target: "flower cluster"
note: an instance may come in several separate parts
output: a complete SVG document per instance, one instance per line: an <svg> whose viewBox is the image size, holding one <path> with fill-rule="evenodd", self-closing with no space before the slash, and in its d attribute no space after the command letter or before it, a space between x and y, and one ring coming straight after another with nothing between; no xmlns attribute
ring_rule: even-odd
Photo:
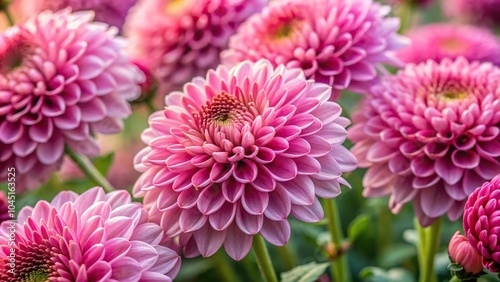
<svg viewBox="0 0 500 282"><path fill-rule="evenodd" d="M431 61L417 65L410 64L396 75L384 78L381 84L373 89L371 96L365 99L359 111L353 115L354 126L349 129L349 137L355 144L351 151L359 158L359 166L369 168L363 179L364 196L375 197L391 194L391 206L396 212L403 203L412 202L417 216L424 227L428 225L446 212L451 220L457 220L462 214L465 201L475 188L500 173L500 145L498 141L500 130L500 105L498 101L500 97L500 70L489 63L469 62L462 57L454 61L445 58L439 63Z"/></svg>
<svg viewBox="0 0 500 282"><path fill-rule="evenodd" d="M331 87L308 80L300 69L287 69L282 65L275 68L266 60L261 60L256 63L244 62L230 69L220 66L214 71L209 71L205 79L197 78L185 86L183 92L173 92L166 98L167 108L150 115L149 126L141 135L148 146L135 157L136 168L143 173L134 187L134 196L143 198L152 219L157 220L171 238L178 235L186 257L192 257L198 255L211 256L223 245L230 256L237 260L244 258L251 247L253 235L259 233L273 245L285 245L290 238L290 226L287 219L290 214L303 221L314 222L323 219L323 211L317 197L332 198L340 194L340 184L348 185L341 176L343 172L350 171L356 167L356 161L349 151L341 145L348 134L344 128L350 122L342 116L340 106L330 101Z"/></svg>
<svg viewBox="0 0 500 282"><path fill-rule="evenodd" d="M0 133L0 179L6 179L7 167L16 167L18 192L27 187L34 187L47 180L61 163L65 146L81 154L88 155L98 155L99 147L93 135L97 133L109 134L118 132L123 128L122 119L132 113L128 101L137 97L141 90L139 85L145 77L137 67L130 62L124 52L125 44L122 39L116 37L116 31L103 24L91 23L92 13L88 12L72 13L68 9L54 13L46 11L22 25L13 27L0 35Z"/></svg>

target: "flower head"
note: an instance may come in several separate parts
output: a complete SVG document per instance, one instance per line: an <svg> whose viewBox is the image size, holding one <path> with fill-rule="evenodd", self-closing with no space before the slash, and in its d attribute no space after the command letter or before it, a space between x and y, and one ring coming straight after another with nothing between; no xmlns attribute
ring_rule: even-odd
<svg viewBox="0 0 500 282"><path fill-rule="evenodd" d="M135 197L142 197L153 221L157 219L170 237L179 235L186 256L190 257L198 255L211 256L223 245L230 256L238 260L246 256L252 243L252 235L259 233L273 245L284 245L290 237L290 226L287 219L290 214L303 221L316 222L323 218L323 211L317 197L331 198L340 194L340 184L347 184L340 174L356 168L356 160L342 144L347 134L344 128L350 121L340 116L341 108L336 103L328 101L331 91L330 87L306 79L302 71L298 69L287 69L282 65L274 69L269 61L261 60L256 63L244 62L230 69L220 66L215 71L210 70L205 78L198 77L186 85L183 92L172 92L166 99L167 108L151 115L149 121L150 127L143 132L142 138L148 146L135 157L136 168L143 173L134 187Z"/></svg>
<svg viewBox="0 0 500 282"><path fill-rule="evenodd" d="M450 240L448 250L449 257L450 257L452 262L458 264L463 267L464 271L468 273L474 274L478 274L482 272L483 268L481 255L479 253L469 242L466 236L460 235L458 230Z"/></svg>
<svg viewBox="0 0 500 282"><path fill-rule="evenodd" d="M463 228L471 244L482 256L483 266L493 272L500 272L500 245L498 240L500 225L498 221L498 217L500 213L500 205L498 205L500 197L500 176L496 176L489 182L484 183L471 194L468 199L465 206L463 218Z"/></svg>
<svg viewBox="0 0 500 282"><path fill-rule="evenodd" d="M29 18L37 15L43 11L47 10L56 11L61 10L66 8L70 8L74 11L92 10L95 14L95 21L103 22L116 27L121 30L128 12L135 4L138 0L17 0L20 6L20 12L24 18Z"/></svg>
<svg viewBox="0 0 500 282"><path fill-rule="evenodd" d="M312 0L308 1L296 0L274 1L260 13L252 17L240 27L237 33L230 39L229 50L223 52L221 56L224 63L230 65L246 60L256 61L262 58L268 59L275 65L284 64L288 67L302 68L308 78L331 85L334 90L331 100L336 100L340 94L340 90L347 89L358 92L365 92L377 77L376 66L380 63L399 64L392 52L407 44L405 40L397 34L399 19L386 17L390 10L389 6L383 6L370 0Z"/></svg>
<svg viewBox="0 0 500 282"><path fill-rule="evenodd" d="M7 198L4 192L2 191L0 191L0 224L3 222L8 220L12 218L10 217L8 207L9 206Z"/></svg>
<svg viewBox="0 0 500 282"><path fill-rule="evenodd" d="M445 58L455 59L462 56L471 61L491 62L497 65L500 65L500 40L492 32L487 29L473 26L444 23L439 23L418 27L408 33L408 37L412 40L412 44L398 52L397 55L402 61L409 63L419 63L424 62L430 59L439 62Z"/></svg>
<svg viewBox="0 0 500 282"><path fill-rule="evenodd" d="M442 1L444 12L454 18L460 19L466 22L491 26L494 25L500 25L500 0L458 0L450 1L452 0Z"/></svg>
<svg viewBox="0 0 500 282"><path fill-rule="evenodd" d="M138 2L137 6L133 8L125 26L125 31L130 44L130 52L134 60L139 61L155 75L159 83L160 93L168 93L173 90L180 90L183 84L189 81L195 76L204 75L208 69L216 67L219 63L219 53L227 47L229 38L243 21L266 5L269 0L221 0L217 1L205 0L144 0Z"/></svg>
<svg viewBox="0 0 500 282"><path fill-rule="evenodd" d="M363 178L364 196L375 197L391 194L391 206L396 212L402 204L412 201L414 209L422 226L427 226L446 212L451 220L456 220L461 216L466 199L476 187L500 173L500 144L498 140L500 132L500 105L497 101L500 97L500 69L489 63L469 62L462 58L453 61L445 59L438 63L431 61L417 65L410 64L396 75L384 78L381 85L373 88L372 96L365 99L361 108L353 117L354 126L349 129L349 137L355 144L351 151L359 158L360 166L369 168Z"/></svg>
<svg viewBox="0 0 500 282"><path fill-rule="evenodd" d="M10 223L3 223L0 232L0 260L2 264L0 271L0 279L7 282L14 281L143 281L170 281L176 276L180 266L180 258L177 253L159 243L164 239L163 230L156 224L147 221L147 212L140 204L131 202L130 194L123 190L105 194L102 188L96 187L79 196L73 192L67 191L61 192L49 203L45 201L38 202L34 208L26 207L19 212L16 235L16 246L15 271L11 274L8 262L10 252L8 227Z"/></svg>
<svg viewBox="0 0 500 282"><path fill-rule="evenodd" d="M137 97L141 90L139 85L143 79L143 75L136 66L132 64L124 54L124 42L115 36L117 30L109 29L105 24L90 23L93 15L89 12L80 12L71 14L69 10L64 10L54 13L48 11L41 14L21 26L11 28L0 36L0 133L0 160L1 164L0 181L7 178L7 167L16 167L16 188L20 191L26 187L33 187L46 180L61 163L64 147L67 146L78 153L86 155L98 155L99 147L93 136L97 133L109 134L119 132L122 128L122 119L132 113L128 101Z"/></svg>

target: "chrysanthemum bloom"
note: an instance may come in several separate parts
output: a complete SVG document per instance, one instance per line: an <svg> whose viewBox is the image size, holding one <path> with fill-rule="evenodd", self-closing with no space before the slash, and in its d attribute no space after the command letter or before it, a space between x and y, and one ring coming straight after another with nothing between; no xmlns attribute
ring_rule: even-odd
<svg viewBox="0 0 500 282"><path fill-rule="evenodd" d="M482 262L482 258L480 254L470 243L467 237L459 234L461 232L457 231L450 240L448 248L448 252L449 256L453 263L459 264L468 273L474 274L478 274L482 272L483 268Z"/></svg>
<svg viewBox="0 0 500 282"><path fill-rule="evenodd" d="M461 216L466 199L474 189L500 172L500 143L499 145L500 121L500 69L489 63L469 62L462 58L453 61L445 59L438 63L431 61L417 65L410 64L396 75L384 78L380 85L372 89L372 96L364 100L361 109L353 115L354 126L349 129L349 137L355 144L351 150L359 159L361 167L369 168L363 179L364 197L376 197L392 194L390 203L395 213L403 203L411 202L422 226L428 226L437 218L446 213L451 220L456 220Z"/></svg>
<svg viewBox="0 0 500 282"><path fill-rule="evenodd" d="M148 146L137 155L135 160L136 168L143 173L134 187L135 197L144 197L145 206L150 209L151 219L159 221L169 237L180 235L180 242L187 257L202 255L206 257L215 253L223 244L228 254L237 261L247 255L252 242L252 235L259 233L273 245L284 245L289 240L290 226L287 219L290 214L303 221L316 222L323 218L323 211L317 197L332 198L340 194L340 183L348 185L340 174L356 168L356 160L350 152L342 146L347 134L344 128L350 123L346 118L340 117L341 109L336 103L327 101L330 97L331 87L308 80L300 69L288 70L282 65L274 69L266 59L255 63L246 61L230 69L222 66L208 72L206 79L199 77L186 85L183 92L172 92L166 99L167 108L151 115L149 121L150 127L143 132L143 140Z"/></svg>
<svg viewBox="0 0 500 282"><path fill-rule="evenodd" d="M9 258L11 246L8 246L10 222L3 222L0 232L0 261L2 262L0 270L0 280L8 282L13 281L171 281L178 273L180 266L180 258L178 254L160 243L165 237L159 225L147 221L147 211L138 203L132 203L129 193L123 190L105 194L102 188L96 186L79 196L73 192L67 191L61 192L49 203L45 201L38 202L35 207L25 207L19 213L15 236L15 273L10 272Z"/></svg>
<svg viewBox="0 0 500 282"><path fill-rule="evenodd" d="M220 0L216 1L206 0L141 0L132 10L125 24L125 33L130 42L130 52L134 60L141 61L156 77L159 83L160 93L164 95L173 90L180 90L183 84L189 81L194 77L204 75L208 69L217 67L220 61L219 56L220 52L227 48L229 38L240 24L251 15L259 11L267 4L268 0Z"/></svg>
<svg viewBox="0 0 500 282"><path fill-rule="evenodd" d="M479 252L482 256L483 266L493 272L500 272L500 245L497 238L500 236L500 224L498 220L500 213L500 205L498 205L500 197L500 176L496 176L489 182L485 183L471 194L466 203L463 218L463 228L470 242Z"/></svg>
<svg viewBox="0 0 500 282"><path fill-rule="evenodd" d="M389 6L383 6L370 0L286 0L273 2L260 13L252 17L239 28L237 32L230 40L230 48L222 53L222 61L228 66L244 60L258 61L261 57L268 59L275 65L284 64L288 67L304 69L306 77L331 85L333 89L332 100L336 100L343 89L364 93L373 83L377 76L376 66L382 63L395 64L399 62L391 51L398 49L406 44L406 40L396 33L399 27L399 19L385 17L390 11Z"/></svg>
<svg viewBox="0 0 500 282"><path fill-rule="evenodd" d="M460 19L463 21L478 24L486 25L490 26L495 25L500 25L500 0L446 0L442 1L443 9L446 14L454 18Z"/></svg>
<svg viewBox="0 0 500 282"><path fill-rule="evenodd" d="M129 11L135 4L138 0L14 0L18 2L21 8L21 14L26 19L37 15L45 10L57 11L66 8L70 8L75 11L91 10L95 12L95 21L103 22L116 27L121 30Z"/></svg>
<svg viewBox="0 0 500 282"><path fill-rule="evenodd" d="M9 214L8 205L8 201L6 196L4 192L2 191L0 191L0 224L1 222L14 218L10 218Z"/></svg>
<svg viewBox="0 0 500 282"><path fill-rule="evenodd" d="M442 23L438 23L425 26L418 27L408 33L409 38L412 40L411 44L397 53L397 56L403 61L409 63L419 63L424 62L430 59L439 62L445 58L455 59L462 56L471 61L491 62L497 65L500 65L500 40L490 30L483 28L465 25Z"/></svg>
<svg viewBox="0 0 500 282"><path fill-rule="evenodd" d="M127 100L135 99L140 93L140 84L145 76L130 62L124 53L125 42L115 36L116 29L108 29L107 25L100 23L91 23L92 12L80 12L72 14L67 9L54 13L47 11L21 26L11 28L0 36L0 180L6 180L8 167L16 167L16 188L20 191L26 187L33 187L46 180L60 164L65 146L80 154L95 155L99 153L99 147L93 136L96 132L106 134L119 132L122 128L122 119L128 116L131 111Z"/></svg>

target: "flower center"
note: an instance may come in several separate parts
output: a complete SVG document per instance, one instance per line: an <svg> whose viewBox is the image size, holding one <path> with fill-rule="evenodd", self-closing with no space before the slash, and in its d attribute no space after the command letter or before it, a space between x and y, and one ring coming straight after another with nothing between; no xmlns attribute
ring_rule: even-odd
<svg viewBox="0 0 500 282"><path fill-rule="evenodd" d="M32 47L18 29L13 33L5 35L0 37L0 74L5 75L17 69L22 66L24 61L28 54L32 51Z"/></svg>
<svg viewBox="0 0 500 282"><path fill-rule="evenodd" d="M446 90L436 95L438 99L446 102L450 102L454 101L461 100L465 99L468 95L467 91L453 90Z"/></svg>
<svg viewBox="0 0 500 282"><path fill-rule="evenodd" d="M202 128L206 128L211 125L222 126L227 126L237 124L242 124L249 120L249 112L245 104L238 100L237 97L226 92L223 92L216 95L212 100L207 102L206 105L202 106L198 114L193 115L199 119L199 124Z"/></svg>
<svg viewBox="0 0 500 282"><path fill-rule="evenodd" d="M465 42L456 38L449 37L451 38L446 38L442 40L440 45L443 50L443 51L451 53L458 53L463 51L466 47Z"/></svg>
<svg viewBox="0 0 500 282"><path fill-rule="evenodd" d="M47 271L43 269L37 269L25 275L24 280L24 281L29 282L43 282L48 281L49 275L48 271Z"/></svg>
<svg viewBox="0 0 500 282"><path fill-rule="evenodd" d="M177 15L181 13L184 9L190 6L190 2L192 1L186 0L170 0L167 4L165 10L168 15Z"/></svg>

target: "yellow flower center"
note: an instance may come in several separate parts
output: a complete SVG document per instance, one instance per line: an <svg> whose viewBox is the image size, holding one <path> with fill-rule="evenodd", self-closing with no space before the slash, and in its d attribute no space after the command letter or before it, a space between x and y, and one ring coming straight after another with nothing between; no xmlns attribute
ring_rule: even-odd
<svg viewBox="0 0 500 282"><path fill-rule="evenodd" d="M165 10L167 14L172 15L177 15L179 14L188 7L191 3L191 1L189 0L170 0L167 4Z"/></svg>

